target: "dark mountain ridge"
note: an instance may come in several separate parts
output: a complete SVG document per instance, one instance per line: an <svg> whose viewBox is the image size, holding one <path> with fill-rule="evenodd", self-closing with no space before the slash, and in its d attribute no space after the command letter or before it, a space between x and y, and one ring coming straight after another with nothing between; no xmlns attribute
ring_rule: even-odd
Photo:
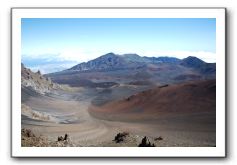
<svg viewBox="0 0 237 165"><path fill-rule="evenodd" d="M60 72L52 73L45 76L52 78L52 81L56 82L60 84L68 84L72 86L100 87L108 86L103 84L113 84L110 86L114 86L114 84L138 84L142 85L147 84L170 84L183 82L192 80L211 79L215 79L216 67L215 63L207 63L201 60L196 57L188 57L182 60L174 57L143 57L136 54L129 54L119 55L112 53L108 53L93 60L76 65L69 69Z"/></svg>
<svg viewBox="0 0 237 165"><path fill-rule="evenodd" d="M169 63L174 64L178 64L181 60L177 58L173 57L142 57L136 54L130 54L118 55L113 53L110 53L103 55L93 60L86 62L81 63L76 65L66 71L79 71L96 70L100 70L117 69L132 68L141 67L147 64Z"/></svg>

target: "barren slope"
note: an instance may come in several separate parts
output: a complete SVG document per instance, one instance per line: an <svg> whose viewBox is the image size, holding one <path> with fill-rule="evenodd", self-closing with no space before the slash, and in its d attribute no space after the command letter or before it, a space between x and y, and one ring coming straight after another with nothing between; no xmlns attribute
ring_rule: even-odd
<svg viewBox="0 0 237 165"><path fill-rule="evenodd" d="M137 94L121 100L109 103L103 106L96 106L90 107L90 113L94 116L105 119L114 120L125 121L152 120L168 118L176 118L180 116L186 116L195 115L197 119L200 116L209 120L208 115L213 115L211 120L215 121L215 115L216 103L216 84L215 80L207 80L205 81L191 82L182 84L174 85L161 86L154 89L141 92Z"/></svg>

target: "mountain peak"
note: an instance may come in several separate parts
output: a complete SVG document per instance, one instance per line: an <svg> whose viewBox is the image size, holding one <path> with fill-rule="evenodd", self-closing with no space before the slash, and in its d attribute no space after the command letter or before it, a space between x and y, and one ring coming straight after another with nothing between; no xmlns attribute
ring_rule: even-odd
<svg viewBox="0 0 237 165"><path fill-rule="evenodd" d="M191 61L189 62L193 61L191 62L205 63L204 61L194 56L188 56L188 57L183 59L183 61Z"/></svg>
<svg viewBox="0 0 237 165"><path fill-rule="evenodd" d="M122 59L123 58L119 56L111 52L110 52L95 59L87 62L81 63L69 69L70 70L84 71L89 70L101 70L110 69L119 68L123 66L124 64Z"/></svg>
<svg viewBox="0 0 237 165"><path fill-rule="evenodd" d="M206 64L205 62L198 58L193 56L188 56L190 57L185 58L181 61L181 65L189 67L199 68Z"/></svg>
<svg viewBox="0 0 237 165"><path fill-rule="evenodd" d="M108 53L104 55L103 55L99 57L106 56L116 56L116 54L112 52L111 52L109 53Z"/></svg>
<svg viewBox="0 0 237 165"><path fill-rule="evenodd" d="M202 61L202 60L194 56L189 56L183 59L184 60L197 60ZM204 61L203 60L203 62L204 62Z"/></svg>
<svg viewBox="0 0 237 165"><path fill-rule="evenodd" d="M117 55L112 52L111 52L109 53L108 53L99 57L95 59L94 60L102 60L100 59L108 60L112 60L118 58L118 55ZM93 60L92 60L92 61L93 61Z"/></svg>

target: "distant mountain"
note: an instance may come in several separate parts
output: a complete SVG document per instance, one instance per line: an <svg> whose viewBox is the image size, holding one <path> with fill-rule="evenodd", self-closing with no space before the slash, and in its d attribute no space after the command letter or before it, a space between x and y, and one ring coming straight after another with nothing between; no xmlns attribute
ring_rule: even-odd
<svg viewBox="0 0 237 165"><path fill-rule="evenodd" d="M116 68L120 68L124 67L126 63L122 57L114 54L115 53L109 53L87 62L86 63L84 62L72 67L73 68L67 69L70 70L82 71L89 70L100 70Z"/></svg>
<svg viewBox="0 0 237 165"><path fill-rule="evenodd" d="M144 58L149 60L150 62L155 63L167 63L176 64L181 61L180 59L173 57L144 57Z"/></svg>
<svg viewBox="0 0 237 165"><path fill-rule="evenodd" d="M216 64L214 63L207 63L203 61L196 57L190 56L188 57L183 59L180 63L182 65L186 67L188 67L196 69L202 73L205 74L212 74L216 72Z"/></svg>
<svg viewBox="0 0 237 165"><path fill-rule="evenodd" d="M196 57L190 56L186 58L185 58L181 61L181 65L188 67L197 68L199 68L206 64L205 62L198 58Z"/></svg>
<svg viewBox="0 0 237 165"><path fill-rule="evenodd" d="M125 61L135 63L133 62L142 63L147 63L151 62L151 60L147 58L142 57L136 54L123 54L125 55L121 55L123 59L124 57Z"/></svg>
<svg viewBox="0 0 237 165"><path fill-rule="evenodd" d="M144 66L145 64L160 63L169 63L176 64L181 61L180 59L172 57L142 57L136 54L131 54L117 55L113 53L110 53L103 55L93 60L86 62L84 62L74 66L67 70L74 71L79 71L98 70L102 70L117 69L134 68Z"/></svg>
<svg viewBox="0 0 237 165"><path fill-rule="evenodd" d="M182 82L207 79L215 79L216 73L216 68L215 63L207 63L201 60L196 57L188 57L182 60L174 57L143 57L136 54L129 54L119 55L112 53L108 53L90 61L81 63L76 65L69 69L59 72L48 74L45 76L51 77L54 82L61 84L67 84L71 86L99 88L104 88L117 86L121 84L132 85L136 86L140 85L143 86L180 83Z"/></svg>

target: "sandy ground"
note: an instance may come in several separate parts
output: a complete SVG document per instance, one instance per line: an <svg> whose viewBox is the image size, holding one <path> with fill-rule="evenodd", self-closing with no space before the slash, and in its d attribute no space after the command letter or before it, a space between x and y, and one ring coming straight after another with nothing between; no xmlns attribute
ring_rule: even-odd
<svg viewBox="0 0 237 165"><path fill-rule="evenodd" d="M180 122L181 119L166 119L154 122L146 121L140 122L125 122L104 120L91 116L88 112L88 107L91 106L91 102L95 95L90 91L85 89L73 92L66 92L58 91L58 94L54 94L46 96L29 97L24 103L34 111L35 111L50 115L50 120L47 121L38 119L34 119L28 116L22 115L22 128L30 129L37 135L42 135L53 141L56 141L58 136L61 136L67 133L75 144L75 146L137 146L141 141L142 137L147 136L158 146L169 146L167 147L180 146L184 147L187 146L215 146L216 138L215 126L211 122L209 126L205 127L205 125L196 123L192 125L189 120ZM129 135L125 141L121 143L115 143L113 140L116 134L124 131L129 132ZM155 137L163 136L163 140L158 141L154 141Z"/></svg>

